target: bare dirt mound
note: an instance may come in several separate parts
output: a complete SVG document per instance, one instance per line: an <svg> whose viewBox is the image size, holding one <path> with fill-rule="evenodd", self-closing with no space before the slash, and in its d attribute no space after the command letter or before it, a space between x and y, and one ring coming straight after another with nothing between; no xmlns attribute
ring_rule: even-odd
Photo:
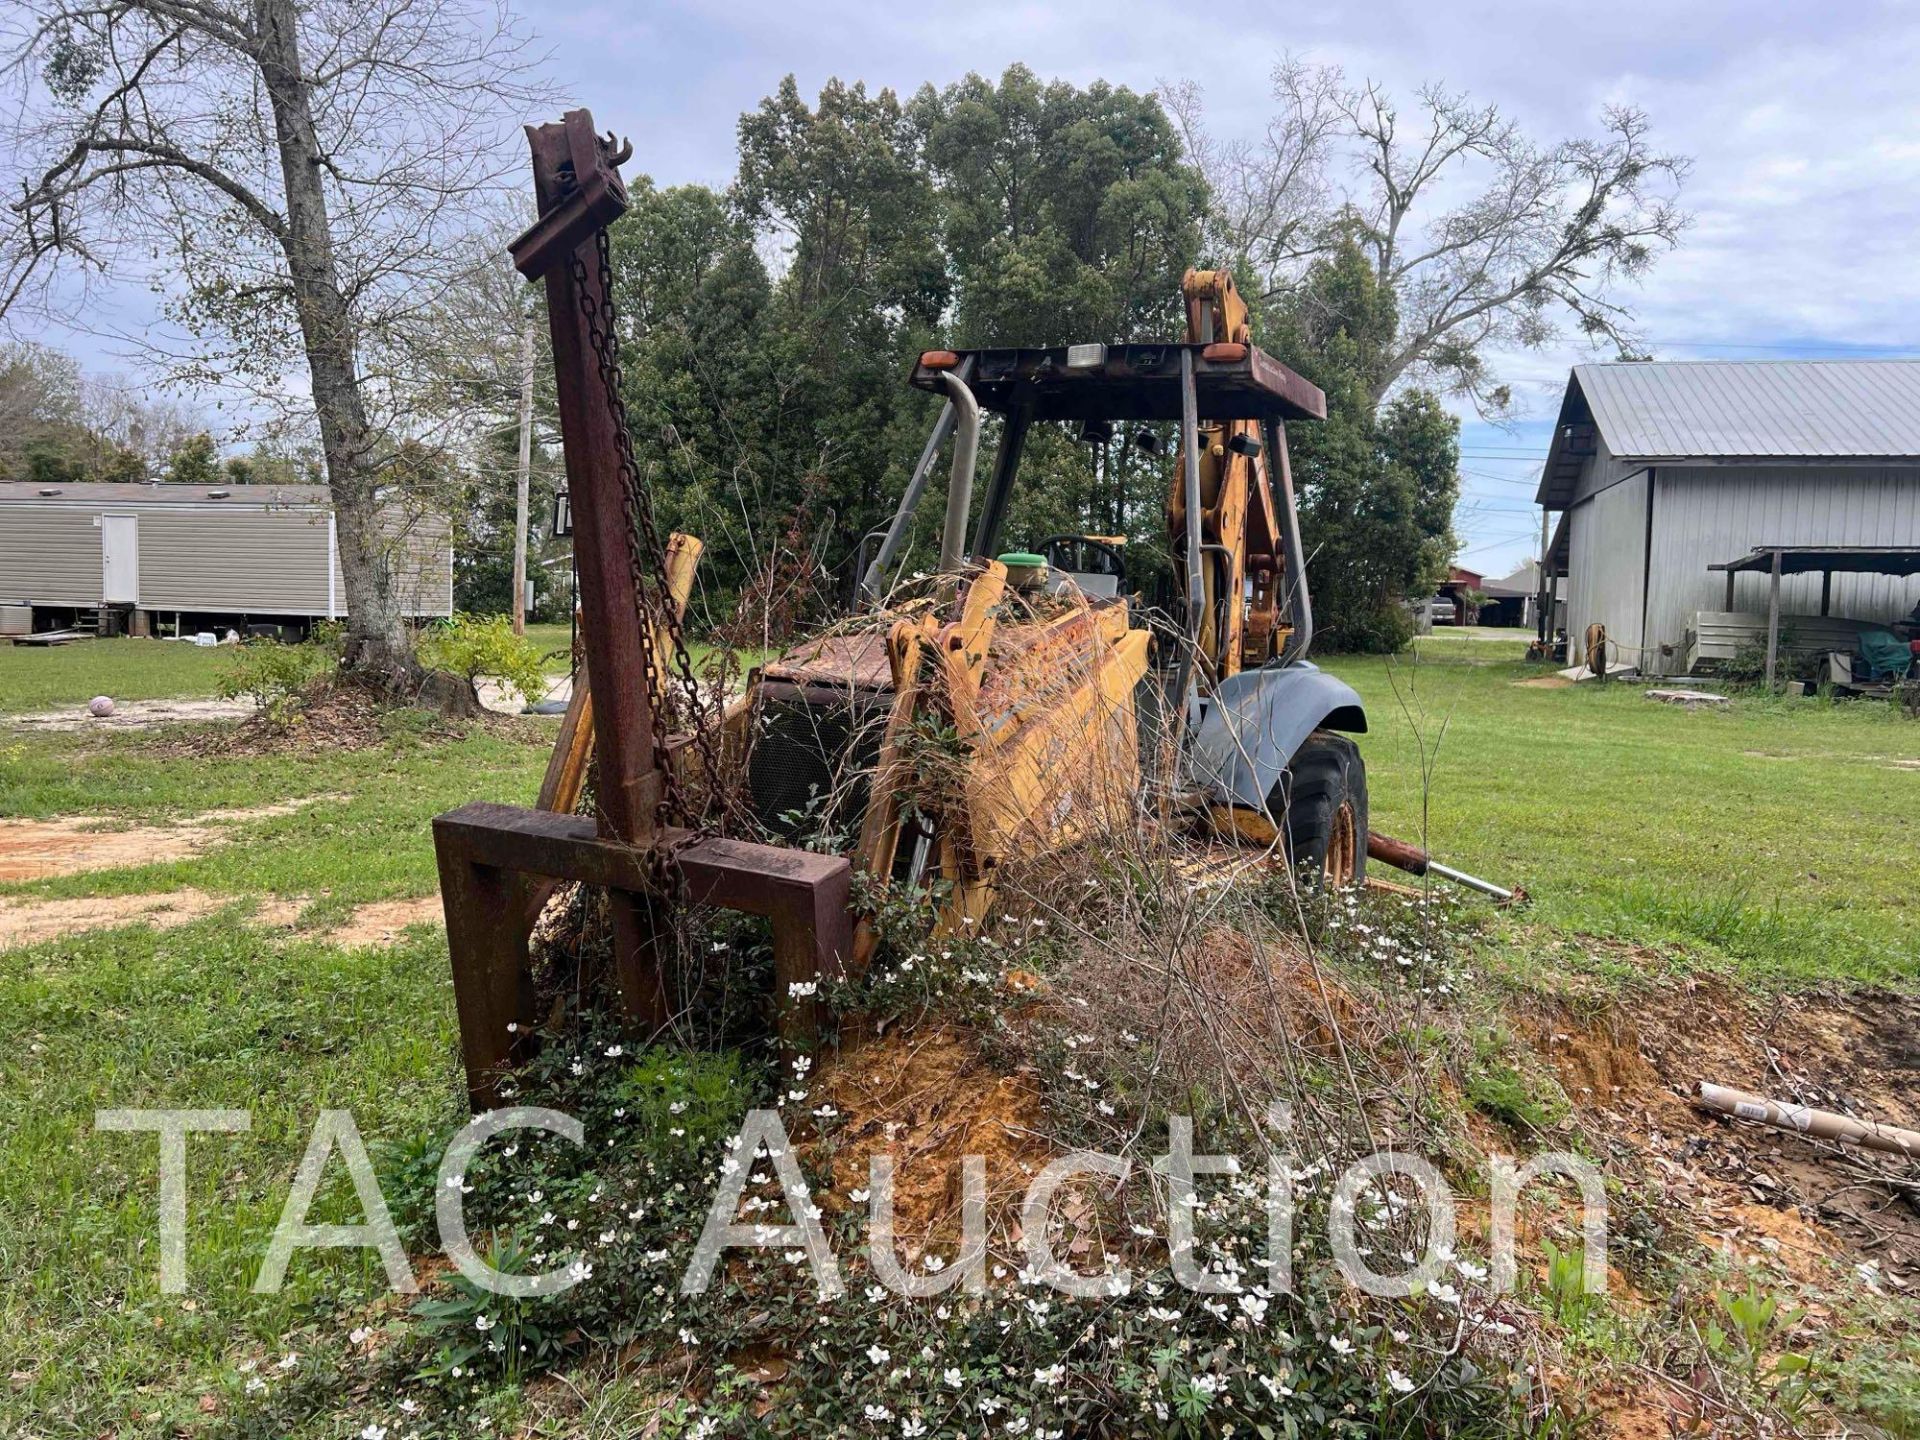
<svg viewBox="0 0 1920 1440"><path fill-rule="evenodd" d="M0 820L0 882L17 882L108 869L127 868L187 858L227 839L227 827L243 822L292 814L309 805L340 796L318 795L265 806L208 812L165 825L103 829L99 819L71 817L54 820Z"/></svg>
<svg viewBox="0 0 1920 1440"><path fill-rule="evenodd" d="M1634 1152L1670 1197L1695 1207L1703 1241L1743 1261L1765 1263L1804 1283L1819 1283L1844 1266L1891 1293L1920 1293L1920 1168L1754 1124L1706 1116L1687 1103L1693 1082L1704 1080L1789 1101L1912 1127L1920 1125L1920 997L1873 991L1843 1000L1804 997L1748 998L1712 981L1637 995L1598 1018L1554 1006L1522 1019L1521 1029L1555 1068L1570 1099L1606 1145Z"/></svg>
<svg viewBox="0 0 1920 1440"><path fill-rule="evenodd" d="M985 1157L990 1246L1012 1245L1015 1209L1036 1171L1052 1157L1055 1148L1045 1137L1038 1086L1031 1072L998 1070L982 1056L974 1039L958 1029L942 1027L854 1040L817 1076L813 1098L823 1098L844 1117L826 1142L833 1176L832 1196L821 1196L823 1209L845 1208L846 1196L869 1185L869 1157L880 1151L894 1156L894 1228L903 1257L911 1263L931 1244L949 1253L959 1234L962 1156Z"/></svg>
<svg viewBox="0 0 1920 1440"><path fill-rule="evenodd" d="M314 691L302 700L296 713L280 722L246 705L238 725L208 725L163 738L154 746L159 753L195 757L338 753L369 749L386 741L390 733L383 721L392 704L357 685L336 685Z"/></svg>

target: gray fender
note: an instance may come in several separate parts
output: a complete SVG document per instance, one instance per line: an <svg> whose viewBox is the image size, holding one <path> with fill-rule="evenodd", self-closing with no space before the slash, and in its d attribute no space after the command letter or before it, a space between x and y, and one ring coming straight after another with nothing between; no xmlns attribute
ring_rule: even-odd
<svg viewBox="0 0 1920 1440"><path fill-rule="evenodd" d="M1351 687L1304 660L1287 666L1244 671L1228 678L1214 696L1203 696L1188 755L1190 777L1224 801L1262 811L1268 796L1309 734L1320 728L1362 733L1368 729L1362 700Z"/></svg>

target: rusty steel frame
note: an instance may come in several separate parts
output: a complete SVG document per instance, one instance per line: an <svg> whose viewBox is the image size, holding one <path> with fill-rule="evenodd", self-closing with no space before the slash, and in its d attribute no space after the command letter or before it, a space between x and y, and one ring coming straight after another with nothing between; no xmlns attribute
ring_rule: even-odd
<svg viewBox="0 0 1920 1440"><path fill-rule="evenodd" d="M598 233L628 208L618 169L628 150L596 135L590 113L581 108L554 124L528 127L539 219L510 246L518 270L546 284L564 459L572 503L586 672L592 675L596 816L590 817L478 802L436 817L433 826L469 1097L476 1110L498 1103L504 1070L525 1058L538 1024L528 945L541 899L557 882L576 881L606 889L613 931L612 977L627 1028L648 1039L668 1025L675 1003L658 953L669 908L678 903L713 906L766 917L772 922L779 1035L789 1051L803 1049L817 1037L821 1016L809 982L839 977L852 951L851 867L845 858L705 836L657 823L656 813L674 755L656 753L652 729L657 677L647 666L617 430L584 309L607 314L597 246Z"/></svg>
<svg viewBox="0 0 1920 1440"><path fill-rule="evenodd" d="M646 851L599 835L591 818L476 801L433 820L469 1096L477 1109L497 1103L502 1072L525 1058L538 1023L529 956L528 887L540 878L577 881L635 898L642 925L637 945L616 945L613 979L624 1021L636 1033L650 1037L669 1021L673 1001L654 953L653 911L663 905L653 858ZM771 920L780 1039L790 1051L803 1051L817 1038L821 1018L811 981L840 978L851 949L850 865L841 857L735 841L664 829L684 901L762 916Z"/></svg>

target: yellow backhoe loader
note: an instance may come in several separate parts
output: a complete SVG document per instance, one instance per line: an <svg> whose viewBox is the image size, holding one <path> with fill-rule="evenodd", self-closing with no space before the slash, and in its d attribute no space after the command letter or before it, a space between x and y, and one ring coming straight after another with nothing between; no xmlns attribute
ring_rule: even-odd
<svg viewBox="0 0 1920 1440"><path fill-rule="evenodd" d="M1252 344L1246 308L1224 271L1189 271L1183 284L1188 330L1182 342L926 351L909 382L946 400L886 535L862 580L864 612L753 673L745 706L747 787L758 821L778 841L839 848L859 870L912 887L942 881L947 925L983 913L999 867L1014 855L1059 847L1140 823L1147 809L1266 844L1339 884L1362 877L1368 842L1364 764L1347 733L1367 725L1359 696L1305 660L1313 625L1284 436L1287 421L1325 418L1322 392ZM1054 535L1011 550L1002 526L1034 426L1058 425L1103 439L1128 426L1146 449L1167 421L1180 436L1165 509L1178 599L1173 616L1152 617L1129 590L1124 551L1114 537ZM896 577L916 510L941 452L952 450L939 557L933 573L902 584ZM999 416L998 443L976 504L977 464L985 415ZM1142 757L1142 732L1165 750Z"/></svg>

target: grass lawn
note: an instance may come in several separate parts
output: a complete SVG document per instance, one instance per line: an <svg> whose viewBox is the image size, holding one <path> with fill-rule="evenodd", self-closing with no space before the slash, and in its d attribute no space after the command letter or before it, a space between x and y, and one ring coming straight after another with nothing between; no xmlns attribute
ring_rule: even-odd
<svg viewBox="0 0 1920 1440"><path fill-rule="evenodd" d="M377 1294L382 1278L371 1250L297 1263L281 1295L255 1298L247 1289L319 1109L348 1107L378 1158L382 1144L446 1130L462 1110L445 939L429 926L391 948L344 950L309 934L256 931L242 922L258 898L310 896L303 929L340 918L353 903L435 892L428 817L472 798L526 801L537 788L545 757L544 731L533 728L434 741L403 725L384 748L314 757L159 759L139 737L38 737L0 744L0 816L76 813L139 822L306 796L326 797L294 814L246 823L231 842L189 859L0 888L0 895L73 896L195 888L233 899L231 909L170 932L127 927L0 953L0 1360L14 1381L0 1396L0 1430L33 1434L167 1433L208 1420L201 1397L240 1392L242 1362L281 1356L316 1319ZM96 1108L247 1107L251 1133L192 1141L187 1295L155 1294L157 1143L152 1136L99 1134L92 1126Z"/></svg>
<svg viewBox="0 0 1920 1440"><path fill-rule="evenodd" d="M525 636L541 652L543 668L548 674L565 674L570 668L571 632L566 624L529 624ZM719 647L695 642L689 644L689 653L697 675ZM755 650L744 650L740 652L742 666L749 667L761 663L772 653Z"/></svg>
<svg viewBox="0 0 1920 1440"><path fill-rule="evenodd" d="M566 623L553 624L528 624L525 637L541 652L543 670L551 674L565 674L570 668L571 629Z"/></svg>
<svg viewBox="0 0 1920 1440"><path fill-rule="evenodd" d="M1531 892L1534 916L1550 925L1724 960L1746 979L1789 984L1910 981L1920 976L1920 925L1916 927L1913 858L1920 850L1920 726L1884 703L1742 696L1727 707L1692 711L1644 699L1644 683L1542 688L1521 683L1553 672L1523 663L1519 644L1443 634L1422 642L1415 657L1332 659L1326 665L1362 691L1375 729L1364 739L1374 828L1409 840L1425 837L1433 854L1457 867Z"/></svg>
<svg viewBox="0 0 1920 1440"><path fill-rule="evenodd" d="M96 695L107 694L119 701L211 696L228 652L179 642L123 638L85 641L51 647L0 645L0 712L26 712L84 703Z"/></svg>
<svg viewBox="0 0 1920 1440"><path fill-rule="evenodd" d="M527 800L538 787L548 733L530 724L447 739L402 719L384 746L339 756L164 758L140 735L0 736L0 817L94 816L129 824L315 796L298 813L246 822L232 842L185 860L6 887L0 895L77 896L193 887L232 900L231 909L164 934L133 927L0 952L0 1362L13 1379L0 1393L0 1432L52 1436L211 1433L260 1375L325 1392L344 1383L332 1353L383 1286L371 1250L298 1258L281 1295L255 1298L247 1289L318 1110L350 1108L383 1173L404 1169L407 1142L447 1132L461 1108L445 940L429 926L392 948L344 950L312 932L355 902L434 893L429 817L468 799ZM1365 739L1376 828L1429 841L1443 859L1533 892L1535 907L1506 931L1513 964L1639 965L1573 939L1583 931L1659 949L1676 965L1720 964L1756 981L1801 984L1912 980L1920 970L1911 920L1920 727L1879 705L1741 698L1727 711L1690 713L1644 700L1639 685L1539 689L1510 642L1444 637L1424 643L1417 658L1330 661L1371 703L1376 730ZM183 646L131 641L0 652L0 706L31 709L104 691L119 696L207 693L218 656ZM95 1131L98 1107L246 1106L251 1132L190 1142L188 1294L156 1294L155 1138ZM257 900L309 896L306 930L271 934L242 923ZM350 1413L353 1398L333 1393L313 1413ZM543 649L564 645L564 627L539 627ZM343 1184L333 1217L357 1214Z"/></svg>

